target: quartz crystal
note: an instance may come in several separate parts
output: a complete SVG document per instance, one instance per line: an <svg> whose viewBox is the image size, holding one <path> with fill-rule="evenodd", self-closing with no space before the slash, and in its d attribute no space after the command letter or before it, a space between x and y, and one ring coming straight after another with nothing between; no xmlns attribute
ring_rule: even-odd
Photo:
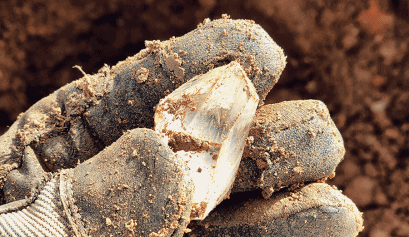
<svg viewBox="0 0 409 237"><path fill-rule="evenodd" d="M259 102L259 98L253 85L238 62L231 62L230 64L214 69L203 75L196 76L160 101L156 107L155 118L155 130L163 134L163 138L178 156L185 160L194 184L191 220L203 220L212 209L228 196L240 163L246 139Z"/></svg>

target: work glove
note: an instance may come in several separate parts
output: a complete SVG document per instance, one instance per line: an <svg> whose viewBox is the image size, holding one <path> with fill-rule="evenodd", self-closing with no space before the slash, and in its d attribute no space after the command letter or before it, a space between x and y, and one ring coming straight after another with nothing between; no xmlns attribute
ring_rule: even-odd
<svg viewBox="0 0 409 237"><path fill-rule="evenodd" d="M336 167L343 158L345 152L342 138L323 103L315 100L284 102L272 105L263 105L264 99L279 78L285 66L285 57L281 49L260 26L249 20L233 20L224 17L214 21L206 20L190 33L167 41L145 41L146 49L112 67L106 65L93 75L88 75L63 87L35 104L19 118L0 139L0 177L6 203L0 207L0 232L2 236L237 236L356 236L362 229L362 215L353 203L339 191L325 183L325 179L334 177Z"/></svg>

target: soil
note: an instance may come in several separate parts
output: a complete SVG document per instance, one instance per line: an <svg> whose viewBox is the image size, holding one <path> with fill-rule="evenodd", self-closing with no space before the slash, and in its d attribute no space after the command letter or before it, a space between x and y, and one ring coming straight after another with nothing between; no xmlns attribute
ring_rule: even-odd
<svg viewBox="0 0 409 237"><path fill-rule="evenodd" d="M88 74L96 73L104 64L113 65L140 51L144 46L144 40L166 40L173 36L180 36L192 30L207 17L214 19L227 12L233 19L250 19L261 25L285 51L288 63L280 80L267 97L267 103L298 99L320 99L327 105L334 120L344 139L346 151L345 159L338 167L335 178L328 181L344 191L364 213L365 230L358 236L409 236L409 108L409 55L408 51L409 15L409 0L329 0L299 0L285 1L263 0L254 1L202 0L193 1L171 0L156 0L134 1L119 0L85 1L70 0L56 2L51 0L21 1L0 1L0 134L4 133L21 112L25 111L34 103L64 85L83 76L80 70L71 68L77 64ZM146 72L137 73L142 81Z"/></svg>

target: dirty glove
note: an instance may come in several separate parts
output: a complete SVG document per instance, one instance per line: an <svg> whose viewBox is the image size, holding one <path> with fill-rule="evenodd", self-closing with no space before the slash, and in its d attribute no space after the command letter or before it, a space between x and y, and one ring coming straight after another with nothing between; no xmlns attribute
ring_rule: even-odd
<svg viewBox="0 0 409 237"><path fill-rule="evenodd" d="M0 233L5 236L79 236L86 235L182 236L185 232L189 235L206 236L228 235L233 236L262 235L294 236L302 234L308 236L355 236L362 228L362 219L354 204L338 191L322 183L310 183L334 175L334 171L344 154L342 138L329 116L326 106L317 101L300 101L260 106L252 123L248 121L250 131L244 148L240 147L243 157L237 164L237 172L230 193L216 197L215 206L230 195L231 199L221 203L209 216L201 214L192 199L199 188L188 163L175 153L180 142L164 137L163 131L153 131L155 109L160 100L194 77L234 61L239 62L261 102L277 81L285 65L285 58L281 50L261 27L250 21L222 19L211 22L207 20L195 30L181 37L162 42L156 41L146 42L146 49L111 68L105 65L96 75L86 75L81 79L65 86L37 103L21 116L0 139L0 178L7 204L0 206ZM263 197L256 195L260 189ZM201 220L189 222L197 217ZM205 189L212 190L211 184Z"/></svg>

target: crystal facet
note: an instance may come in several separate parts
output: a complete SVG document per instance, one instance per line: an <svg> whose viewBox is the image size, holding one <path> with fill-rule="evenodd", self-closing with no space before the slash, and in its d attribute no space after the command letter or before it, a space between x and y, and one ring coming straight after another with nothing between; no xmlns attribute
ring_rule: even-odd
<svg viewBox="0 0 409 237"><path fill-rule="evenodd" d="M193 195L193 201L191 219L203 220L213 208L228 196L238 168L247 136L258 105L259 98L252 83L247 77L239 63L231 62L230 64L214 69L203 75L197 76L181 86L159 102L156 108L155 119L155 130L163 134L166 141L181 158L186 162L195 187Z"/></svg>

